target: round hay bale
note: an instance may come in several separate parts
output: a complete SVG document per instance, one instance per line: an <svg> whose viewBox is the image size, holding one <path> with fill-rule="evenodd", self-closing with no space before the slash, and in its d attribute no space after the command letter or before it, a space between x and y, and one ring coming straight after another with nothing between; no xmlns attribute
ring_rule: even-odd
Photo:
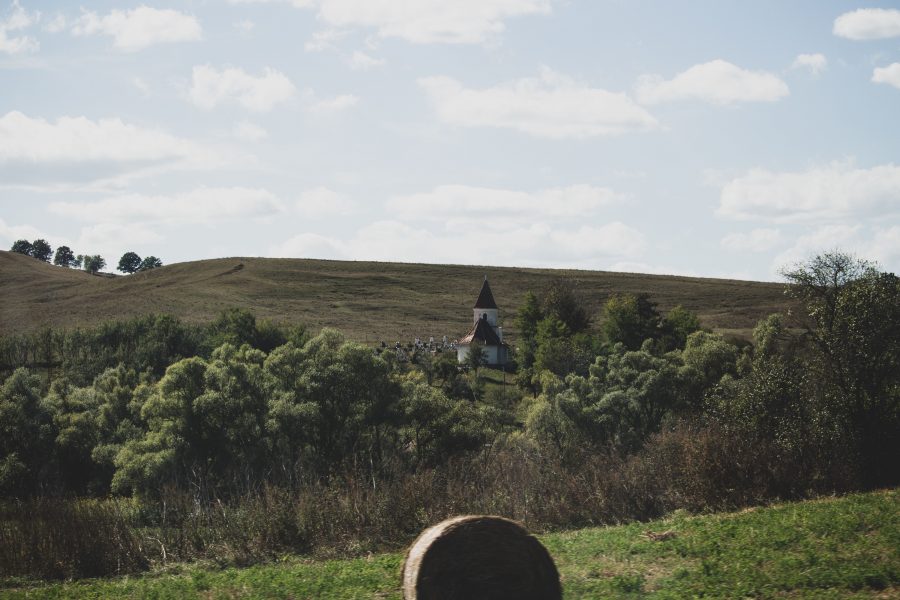
<svg viewBox="0 0 900 600"><path fill-rule="evenodd" d="M562 596L559 574L551 557L542 544L518 523L501 517L471 515L452 518L426 529L409 548L403 566L403 595L406 600L504 600L559 600Z"/></svg>

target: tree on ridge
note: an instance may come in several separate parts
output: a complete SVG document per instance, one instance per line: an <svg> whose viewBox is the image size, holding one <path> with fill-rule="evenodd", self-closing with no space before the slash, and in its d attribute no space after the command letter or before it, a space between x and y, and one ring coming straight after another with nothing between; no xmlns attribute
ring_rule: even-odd
<svg viewBox="0 0 900 600"><path fill-rule="evenodd" d="M117 269L118 270L125 273L132 274L139 270L142 263L139 255L134 252L130 251L122 255L118 264Z"/></svg>

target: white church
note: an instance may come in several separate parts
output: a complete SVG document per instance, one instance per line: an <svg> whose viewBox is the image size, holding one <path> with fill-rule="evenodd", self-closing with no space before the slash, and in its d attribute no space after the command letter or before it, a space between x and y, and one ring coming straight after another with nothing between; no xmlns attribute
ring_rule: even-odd
<svg viewBox="0 0 900 600"><path fill-rule="evenodd" d="M508 362L509 354L507 345L502 340L502 328L498 324L498 309L486 276L473 309L473 328L457 343L457 357L459 363L463 363L468 355L470 347L474 342L481 345L487 358L487 364L491 366L503 366Z"/></svg>

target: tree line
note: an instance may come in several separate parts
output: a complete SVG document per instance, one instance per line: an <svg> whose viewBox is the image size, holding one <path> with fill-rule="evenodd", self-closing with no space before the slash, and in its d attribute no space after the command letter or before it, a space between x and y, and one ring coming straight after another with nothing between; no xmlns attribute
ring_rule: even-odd
<svg viewBox="0 0 900 600"><path fill-rule="evenodd" d="M82 269L92 274L96 273L104 269L107 263L102 256L82 254L75 255L71 248L65 245L59 246L54 254L53 249L45 239L37 239L32 242L22 239L14 242L10 251L29 256L45 262L51 262L55 265L68 268ZM121 257L117 267L119 271L129 274L161 267L164 263L154 255L143 258L130 250Z"/></svg>
<svg viewBox="0 0 900 600"><path fill-rule="evenodd" d="M701 328L697 316L679 306L662 315L648 295L614 295L596 316L589 314L574 282L561 280L528 296L520 308L516 387L504 385L482 369L461 370L453 353L415 353L403 363L392 352L365 347L328 328L313 336L302 327L289 329L256 319L246 309L227 310L207 326L188 325L171 316L153 316L67 332L50 331L0 340L0 356L8 373L0 390L0 491L7 496L110 493L136 496L149 503L174 487L202 502L223 501L272 486L296 491L321 482L359 480L376 490L455 465L458 473L489 472L497 463L505 474L531 472L560 489L529 506L547 514L567 514L570 525L598 513L648 516L679 507L704 508L896 484L900 479L900 279L850 256L832 252L785 272L796 307L758 322L751 342L738 342ZM565 488L598 500L594 508L559 512ZM611 483L630 477L627 508L614 508ZM449 495L459 488L447 471L440 473Z"/></svg>

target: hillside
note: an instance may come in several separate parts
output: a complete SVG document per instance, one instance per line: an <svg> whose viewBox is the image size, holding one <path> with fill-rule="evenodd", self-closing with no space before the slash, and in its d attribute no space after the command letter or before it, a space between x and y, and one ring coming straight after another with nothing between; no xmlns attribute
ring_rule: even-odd
<svg viewBox="0 0 900 600"><path fill-rule="evenodd" d="M555 277L575 278L594 315L611 294L648 292L664 311L680 303L699 315L704 326L746 337L758 319L785 306L782 284L595 271L261 258L226 258L179 263L135 275L119 277L100 277L43 263L23 255L0 251L0 333L24 333L48 326L65 328L154 312L175 314L187 322L205 322L229 306L250 308L258 317L286 324L304 323L314 329L335 326L357 341L396 341L429 336L455 338L463 334L471 318L470 310L485 275L489 277L507 334L512 334L514 313L527 290L540 291Z"/></svg>

